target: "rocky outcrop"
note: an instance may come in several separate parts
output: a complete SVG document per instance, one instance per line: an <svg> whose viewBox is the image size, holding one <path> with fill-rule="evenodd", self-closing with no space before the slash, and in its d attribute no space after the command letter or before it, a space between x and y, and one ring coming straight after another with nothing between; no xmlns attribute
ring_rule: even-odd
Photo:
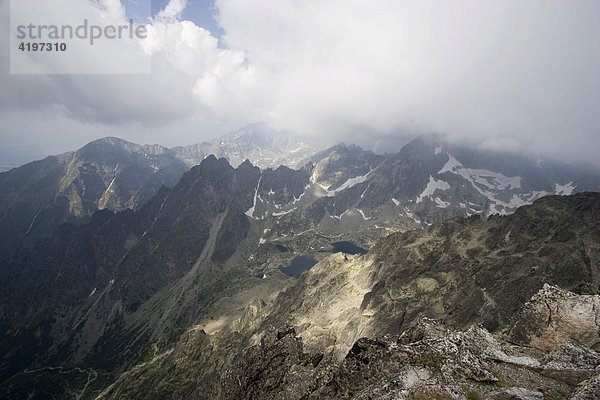
<svg viewBox="0 0 600 400"><path fill-rule="evenodd" d="M481 326L473 326L465 331L456 331L434 320L422 319L412 328L400 336L392 335L374 339L362 338L357 341L340 364L324 359L321 353L304 352L302 341L292 329L266 334L261 343L246 350L233 368L228 371L223 382L225 398L262 399L288 398L293 399L337 399L342 398L365 399L429 398L458 399L531 399L562 398L573 390L578 382L592 377L600 363L600 357L597 353L575 345L563 346L560 351L545 354L534 349L516 346L497 340Z"/></svg>
<svg viewBox="0 0 600 400"><path fill-rule="evenodd" d="M293 327L270 328L257 344L236 353L235 346L242 343L237 333L207 335L197 328L186 332L175 346L128 372L103 393L101 399L140 398L183 399L341 399L499 399L596 399L599 380L597 374L600 364L600 354L576 343L563 343L549 353L505 342L496 338L480 325L474 325L465 331L456 330L436 320L423 318L402 334L358 339L341 361L306 346Z"/></svg>
<svg viewBox="0 0 600 400"><path fill-rule="evenodd" d="M600 374L597 374L592 378L586 381L582 385L582 387L577 390L570 399L573 400L597 400L599 396L600 392Z"/></svg>
<svg viewBox="0 0 600 400"><path fill-rule="evenodd" d="M223 390L224 398L249 399L263 399L300 398L302 394L314 391L318 386L324 384L331 376L332 366L329 362L321 364L324 357L322 353L309 353L304 351L302 340L296 336L293 328L285 327L279 330L271 330L262 339L260 343L245 350L239 359L235 361L234 366L223 375Z"/></svg>
<svg viewBox="0 0 600 400"><path fill-rule="evenodd" d="M545 351L553 350L558 345L565 342L572 341L579 343L591 348L598 348L600 344L600 295L579 295L563 290L556 286L545 284L543 288L524 305L520 312L517 320L509 335L509 340L517 344L529 346Z"/></svg>

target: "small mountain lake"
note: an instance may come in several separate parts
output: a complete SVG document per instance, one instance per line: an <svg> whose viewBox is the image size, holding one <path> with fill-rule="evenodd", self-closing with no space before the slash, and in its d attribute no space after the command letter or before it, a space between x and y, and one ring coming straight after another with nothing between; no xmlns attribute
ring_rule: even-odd
<svg viewBox="0 0 600 400"><path fill-rule="evenodd" d="M280 244L276 244L275 246L277 250L278 249L281 252L288 252L289 250L288 248Z"/></svg>
<svg viewBox="0 0 600 400"><path fill-rule="evenodd" d="M314 266L318 262L314 258L307 256L295 256L292 260L289 266L285 267L283 266L279 266L279 270L285 274L289 276L293 277L298 275L304 271L309 269Z"/></svg>
<svg viewBox="0 0 600 400"><path fill-rule="evenodd" d="M357 254L365 254L369 251L349 241L340 241L332 243L332 252L334 253L341 252L354 255Z"/></svg>

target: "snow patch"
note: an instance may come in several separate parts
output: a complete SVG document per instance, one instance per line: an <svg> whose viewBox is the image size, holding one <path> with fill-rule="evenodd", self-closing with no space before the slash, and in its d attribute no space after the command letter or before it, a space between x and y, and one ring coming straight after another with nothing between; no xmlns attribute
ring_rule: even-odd
<svg viewBox="0 0 600 400"><path fill-rule="evenodd" d="M460 175L480 185L488 187L489 189L500 190L504 190L519 189L521 186L521 177L508 177L502 174L491 171L478 169L462 169Z"/></svg>
<svg viewBox="0 0 600 400"><path fill-rule="evenodd" d="M442 208L446 208L451 204L442 200L438 197L435 197L436 208L437 207Z"/></svg>
<svg viewBox="0 0 600 400"><path fill-rule="evenodd" d="M573 191L576 187L577 186L572 183L574 182L570 182L565 185L561 185L557 183L555 185L555 193L558 195L571 195Z"/></svg>
<svg viewBox="0 0 600 400"><path fill-rule="evenodd" d="M360 213L364 220L369 220L372 218L370 217L366 217L363 211L359 209L356 210Z"/></svg>
<svg viewBox="0 0 600 400"><path fill-rule="evenodd" d="M295 204L302 199L302 198L305 194L308 187L306 187L303 193L297 198L296 198L294 194L294 199L292 203L293 204Z"/></svg>
<svg viewBox="0 0 600 400"><path fill-rule="evenodd" d="M344 215L347 214L348 211L347 210L345 211L340 215L338 216L333 215L329 216L333 219L336 219L341 220Z"/></svg>
<svg viewBox="0 0 600 400"><path fill-rule="evenodd" d="M287 211L275 212L272 213L273 216L278 217L288 214L292 212L297 209L296 207Z"/></svg>
<svg viewBox="0 0 600 400"><path fill-rule="evenodd" d="M434 151L434 154L437 155L441 153L442 152L442 148L439 146L437 146Z"/></svg>
<svg viewBox="0 0 600 400"><path fill-rule="evenodd" d="M452 172L456 169L462 168L462 164L451 155L447 153L449 158L445 165L444 165L440 171L438 171L438 175L446 172Z"/></svg>
<svg viewBox="0 0 600 400"><path fill-rule="evenodd" d="M294 236L297 236L295 237L300 236L311 231L314 231L314 229L310 228L312 229L309 229L305 231L299 233Z"/></svg>
<svg viewBox="0 0 600 400"><path fill-rule="evenodd" d="M348 179L348 180L341 185L341 186L334 190L335 193L338 193L342 191L364 182L368 179L369 176L372 172L373 170L370 166L370 170L367 174L353 178Z"/></svg>
<svg viewBox="0 0 600 400"><path fill-rule="evenodd" d="M370 170L367 174L349 179L337 188L333 190L329 190L330 186L325 186L321 184L317 184L326 192L326 197L332 197L341 192L345 190L355 186L366 181L369 177L369 175L373 172L373 168L370 166ZM311 179L312 182L312 176ZM364 196L364 191L363 194Z"/></svg>
<svg viewBox="0 0 600 400"><path fill-rule="evenodd" d="M444 181L440 180L437 181L430 175L429 181L426 187L422 193L417 197L416 202L421 203L424 198L432 196L437 189L442 190L442 191L450 189L450 185Z"/></svg>
<svg viewBox="0 0 600 400"><path fill-rule="evenodd" d="M322 189L326 192L325 195L326 197L330 197L335 196L336 192L334 191L330 191L329 188L331 186L327 186L320 184L316 184Z"/></svg>
<svg viewBox="0 0 600 400"><path fill-rule="evenodd" d="M116 179L117 175L117 173L115 173L115 174L109 185L103 194L102 198L112 191L115 191L112 188L113 185Z"/></svg>
<svg viewBox="0 0 600 400"><path fill-rule="evenodd" d="M255 208L257 201L258 196L258 192L260 185L260 181L261 183L262 176L261 176L258 181L257 186L255 190L255 193L252 207L245 212L245 216L246 215L251 218L255 218L254 215Z"/></svg>
<svg viewBox="0 0 600 400"><path fill-rule="evenodd" d="M90 297L95 294L95 293L97 289L95 286L91 292L88 297Z"/></svg>
<svg viewBox="0 0 600 400"><path fill-rule="evenodd" d="M519 207L530 203L537 198L542 196L545 192L533 192L526 194L522 193L518 194L513 193L511 198L507 201L497 197L500 191L513 191L517 189L521 189L521 184L522 178L518 176L509 177L497 172L481 169L464 168L458 160L448 153L448 160L444 166L438 173L450 172L460 176L466 180L482 195L489 199L490 203L490 212L505 215Z"/></svg>
<svg viewBox="0 0 600 400"><path fill-rule="evenodd" d="M406 215L414 221L419 224L421 224L421 221L414 216L406 206L404 209Z"/></svg>
<svg viewBox="0 0 600 400"><path fill-rule="evenodd" d="M396 200L398 199L392 198L392 202L397 206L401 205L400 204L400 201Z"/></svg>
<svg viewBox="0 0 600 400"><path fill-rule="evenodd" d="M364 196L369 188L370 188L371 184L369 182L369 184L363 192L360 197L363 198L364 198Z"/></svg>
<svg viewBox="0 0 600 400"><path fill-rule="evenodd" d="M482 190L482 186L488 189L497 190L505 190L521 188L521 177L509 177L497 172L481 169L464 168L461 163L457 160L452 155L448 154L449 159L438 173L439 174L450 172L461 176L467 180L481 193L487 197L490 197L490 193L485 190Z"/></svg>
<svg viewBox="0 0 600 400"><path fill-rule="evenodd" d="M266 239L262 238L260 238L259 241L259 245L261 245L265 243L266 243Z"/></svg>

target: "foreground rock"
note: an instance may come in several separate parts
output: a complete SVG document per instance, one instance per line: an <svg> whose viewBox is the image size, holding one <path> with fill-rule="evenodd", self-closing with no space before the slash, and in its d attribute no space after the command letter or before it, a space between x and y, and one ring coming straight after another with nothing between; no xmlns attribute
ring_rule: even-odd
<svg viewBox="0 0 600 400"><path fill-rule="evenodd" d="M341 398L374 399L597 399L600 394L600 354L587 346L596 342L577 340L591 335L577 335L591 330L567 330L563 324L579 316L570 306L595 305L597 295L578 295L550 285L546 285L521 308L516 324L510 329L507 342L493 335L480 324L474 324L464 330L455 329L438 320L422 317L402 333L360 338L353 343L341 359L326 346L317 346L290 325L266 328L253 345L238 332L251 331L258 323L240 320L232 327L210 336L200 329L189 330L172 349L157 349L152 359L125 374L102 394L101 399L142 398L181 399L215 398L222 399L337 399ZM539 326L541 314L531 313L542 300L552 311L556 336L552 338L547 329L525 331L523 327ZM513 343L519 334L529 341L521 345ZM534 346L530 343L552 343L552 346ZM252 320L260 313L253 308ZM573 335L561 335L568 331Z"/></svg>
<svg viewBox="0 0 600 400"><path fill-rule="evenodd" d="M573 400L595 400L599 398L600 394L600 374L597 374L592 378L584 383L581 389L577 390L575 394L570 398Z"/></svg>
<svg viewBox="0 0 600 400"><path fill-rule="evenodd" d="M546 284L530 301L526 303L520 312L519 317L509 336L509 340L520 345L530 346L545 351L549 351L555 348L558 344L568 341L574 341L591 348L597 348L600 344L600 295L580 295L560 289L559 287Z"/></svg>
<svg viewBox="0 0 600 400"><path fill-rule="evenodd" d="M546 354L538 350L509 344L497 340L483 327L476 325L465 331L455 331L434 320L424 319L403 334L371 339L358 339L341 364L322 360L323 354L303 352L302 342L293 331L269 335L258 345L247 350L236 365L228 371L224 380L224 392L227 398L260 399L288 398L295 399L336 399L343 398L366 399L442 398L455 399L546 399L563 398L575 389L578 382L591 378L600 364L600 354L582 346L569 343L556 348L554 352Z"/></svg>

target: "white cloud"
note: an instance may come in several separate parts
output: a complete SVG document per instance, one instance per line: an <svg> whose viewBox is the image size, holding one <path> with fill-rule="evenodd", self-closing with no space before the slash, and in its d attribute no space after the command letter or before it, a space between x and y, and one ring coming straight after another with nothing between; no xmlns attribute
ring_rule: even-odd
<svg viewBox="0 0 600 400"><path fill-rule="evenodd" d="M122 3L118 0L99 0L99 4L102 9L106 12L104 14L107 19L112 20L125 20L125 9Z"/></svg>
<svg viewBox="0 0 600 400"><path fill-rule="evenodd" d="M165 6L166 7L157 14L157 19L162 20L174 20L180 17L187 4L187 0L172 0Z"/></svg>
<svg viewBox="0 0 600 400"><path fill-rule="evenodd" d="M163 123L167 131L170 124L189 119L213 119L214 112L204 100L203 93L196 88L198 79L223 71L233 72L245 62L239 52L217 48L218 41L206 30L190 22L177 19L186 1L172 0L162 12L147 25L148 37L139 42L146 54L150 54L152 62L152 75L37 75L21 76L8 74L8 41L4 40L0 45L2 49L0 59L5 71L0 79L7 90L0 95L0 106L4 110L28 113L33 109L45 109L63 113L69 118L82 121L117 126L124 125L149 126ZM53 3L54 9L44 9L45 18L60 19L63 14L69 16L69 21L61 20L62 24L79 24L83 15L92 22L118 25L127 23L122 5L118 0L102 0L98 3L86 1L77 3L79 8L69 8L70 0L58 0ZM126 48L112 46L103 48L95 43L93 57L75 60L65 57L57 57L56 65L72 69L74 60L82 71L88 68L97 69L99 63L109 63L124 65L146 62L144 53L134 54ZM0 5L3 19L8 23L8 2L4 0Z"/></svg>
<svg viewBox="0 0 600 400"><path fill-rule="evenodd" d="M600 35L600 4L596 1L463 1L459 2L419 1L371 1L334 0L323 2L285 0L272 7L269 1L220 0L216 2L220 12L219 21L226 33L225 41L230 48L243 50L265 85L262 101L266 103L264 119L288 129L340 135L357 128L367 131L391 132L400 130L435 131L462 138L490 139L498 144L500 137L532 143L540 149L556 153L568 145L583 155L591 143L600 148L597 130L600 125L600 114L596 112L600 105L600 49L595 42Z"/></svg>
<svg viewBox="0 0 600 400"><path fill-rule="evenodd" d="M529 145L541 150L570 157L578 155L593 160L600 145L597 129L600 124L600 49L596 43L600 33L600 3L593 0L564 1L554 0L524 2L520 0L472 1L329 0L325 1L286 0L216 0L217 20L225 32L221 44L210 32L180 17L187 1L172 0L148 26L149 36L142 46L152 57L153 74L148 77L65 76L25 79L6 75L1 78L7 90L0 98L1 108L24 112L31 107L63 110L69 118L116 126L164 126L165 132L173 133L169 127L187 121L213 127L263 120L278 128L318 135L326 134L347 140L347 136L367 132L369 137L432 131L463 139L477 139L488 147ZM102 0L112 18L123 18L118 0Z"/></svg>

